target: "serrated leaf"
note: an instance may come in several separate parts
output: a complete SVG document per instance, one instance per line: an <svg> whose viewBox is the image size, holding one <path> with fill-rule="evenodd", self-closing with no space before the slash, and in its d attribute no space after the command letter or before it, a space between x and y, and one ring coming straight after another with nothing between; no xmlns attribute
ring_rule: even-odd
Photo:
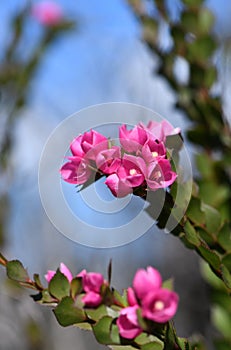
<svg viewBox="0 0 231 350"><path fill-rule="evenodd" d="M205 218L206 226L207 230L211 233L216 233L219 229L221 225L221 216L219 212L214 208L208 205L203 203L202 205L202 209L205 214Z"/></svg>
<svg viewBox="0 0 231 350"><path fill-rule="evenodd" d="M223 263L230 272L231 272L231 253L226 255L222 258L222 265Z"/></svg>
<svg viewBox="0 0 231 350"><path fill-rule="evenodd" d="M89 319L96 321L100 320L102 317L107 316L108 316L108 314L107 307L104 305L100 305L98 308L94 309L89 309L85 308L85 311Z"/></svg>
<svg viewBox="0 0 231 350"><path fill-rule="evenodd" d="M52 279L51 280L48 287L49 292L51 295L59 300L61 300L63 297L71 295L70 294L70 285L65 275L61 273L59 269L58 269L56 273Z"/></svg>
<svg viewBox="0 0 231 350"><path fill-rule="evenodd" d="M219 255L217 254L213 251L207 247L205 246L199 246L198 249L201 255L214 269L219 270L221 262Z"/></svg>
<svg viewBox="0 0 231 350"><path fill-rule="evenodd" d="M11 260L13 261L8 261L6 265L7 276L11 279L18 282L28 282L29 278L28 274L26 270L23 266L21 262L18 260Z"/></svg>
<svg viewBox="0 0 231 350"><path fill-rule="evenodd" d="M192 197L190 201L189 205L187 209L187 215L191 221L192 221L199 226L204 224L205 222L205 215L203 211L201 209L201 200L197 198Z"/></svg>
<svg viewBox="0 0 231 350"><path fill-rule="evenodd" d="M193 245L198 247L200 244L201 243L197 233L193 226L191 225L189 221L188 221L185 223L184 230L186 238L189 242L189 243L193 244Z"/></svg>
<svg viewBox="0 0 231 350"><path fill-rule="evenodd" d="M121 295L118 291L114 289L113 292L114 299L114 303L117 304L117 302L120 306L125 307L129 306L128 305L127 298L127 292L125 289L123 295Z"/></svg>
<svg viewBox="0 0 231 350"><path fill-rule="evenodd" d="M112 318L108 316L105 316L99 320L96 324L92 326L95 337L97 341L101 344L107 345L114 344L120 344L120 339L118 331L118 327L115 325L113 325L113 318Z"/></svg>
<svg viewBox="0 0 231 350"><path fill-rule="evenodd" d="M231 275L228 269L225 265L222 264L221 266L222 278L226 286L230 289L231 289Z"/></svg>
<svg viewBox="0 0 231 350"><path fill-rule="evenodd" d="M36 284L36 285L39 289L43 289L44 288L41 282L39 274L35 274L33 275L34 281Z"/></svg>
<svg viewBox="0 0 231 350"><path fill-rule="evenodd" d="M81 293L82 289L82 279L81 277L77 277L72 279L70 288L71 292L71 296L73 299L76 298L77 295Z"/></svg>
<svg viewBox="0 0 231 350"><path fill-rule="evenodd" d="M222 247L224 249L227 251L231 251L231 233L229 224L227 222L221 229L218 234L218 241L219 243Z"/></svg>
<svg viewBox="0 0 231 350"><path fill-rule="evenodd" d="M74 324L81 323L86 320L86 316L84 311L83 310L76 307L72 298L70 297L64 297L59 304L53 311L59 324L64 327L66 327Z"/></svg>

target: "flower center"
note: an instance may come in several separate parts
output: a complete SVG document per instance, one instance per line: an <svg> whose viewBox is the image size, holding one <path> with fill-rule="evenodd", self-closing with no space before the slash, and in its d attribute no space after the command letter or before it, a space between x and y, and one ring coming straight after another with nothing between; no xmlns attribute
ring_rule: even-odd
<svg viewBox="0 0 231 350"><path fill-rule="evenodd" d="M164 309L164 302L162 301L156 301L154 305L154 309L158 311L160 311Z"/></svg>
<svg viewBox="0 0 231 350"><path fill-rule="evenodd" d="M153 157L157 157L158 155L158 153L154 151L153 150L152 155Z"/></svg>
<svg viewBox="0 0 231 350"><path fill-rule="evenodd" d="M132 175L132 176L137 174L137 173L136 169L132 168L134 169L130 169L129 174Z"/></svg>

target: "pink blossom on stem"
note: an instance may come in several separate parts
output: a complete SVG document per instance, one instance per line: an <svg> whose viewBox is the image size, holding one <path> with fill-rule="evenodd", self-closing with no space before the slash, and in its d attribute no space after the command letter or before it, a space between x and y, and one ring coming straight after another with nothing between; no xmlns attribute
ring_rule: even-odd
<svg viewBox="0 0 231 350"><path fill-rule="evenodd" d="M83 184L90 178L92 170L89 167L89 162L86 160L78 156L74 156L72 157L68 157L69 161L62 166L60 170L61 175L64 181L65 181L72 184Z"/></svg>
<svg viewBox="0 0 231 350"><path fill-rule="evenodd" d="M102 299L101 294L90 291L91 292L87 292L82 298L82 301L85 305L87 307L96 307L100 305L102 301Z"/></svg>
<svg viewBox="0 0 231 350"><path fill-rule="evenodd" d="M162 283L162 279L160 274L157 270L150 266L148 266L146 270L144 269L139 269L136 273L133 280L133 286L135 293L135 294L139 299L143 299L150 291L154 291L159 289L160 288L161 288Z"/></svg>
<svg viewBox="0 0 231 350"><path fill-rule="evenodd" d="M129 305L132 306L137 305L138 303L134 290L130 287L127 290L127 300Z"/></svg>
<svg viewBox="0 0 231 350"><path fill-rule="evenodd" d="M80 135L72 141L70 148L73 155L75 156L84 157L88 159L95 160L96 155L101 151L107 149L108 149L108 140L105 136L94 130L90 130L89 132L85 132L84 134Z"/></svg>
<svg viewBox="0 0 231 350"><path fill-rule="evenodd" d="M146 127L143 123L138 124L140 125L139 126L151 134L157 140L165 142L166 140L166 136L175 135L180 133L181 132L180 128L175 128L166 120L164 120L160 122L152 121L150 121Z"/></svg>
<svg viewBox="0 0 231 350"><path fill-rule="evenodd" d="M108 176L105 182L105 183L108 187L114 196L120 198L124 197L127 195L132 193L132 187L127 183L125 179L120 179L118 175L116 174L112 174Z"/></svg>
<svg viewBox="0 0 231 350"><path fill-rule="evenodd" d="M103 150L97 154L95 161L97 166L102 172L106 174L110 174L115 173L121 164L121 156L120 147L116 146L113 146L109 149L107 149Z"/></svg>
<svg viewBox="0 0 231 350"><path fill-rule="evenodd" d="M137 310L139 309L138 305L134 305L123 309L120 312L120 314L116 322L121 336L128 339L132 339L138 336L142 331L141 327L139 325L137 315Z"/></svg>
<svg viewBox="0 0 231 350"><path fill-rule="evenodd" d="M73 278L73 276L71 272L68 268L64 263L60 263L60 265L59 269L61 273L65 275L65 276L68 280L71 284L71 282ZM46 276L45 274L45 278L47 281L49 283L56 273L56 271L50 270L48 270Z"/></svg>
<svg viewBox="0 0 231 350"><path fill-rule="evenodd" d="M119 129L119 134L120 142L124 150L131 153L137 152L144 145L148 138L148 134L146 130L138 125L134 126L132 130L127 130L127 128L125 124L123 124Z"/></svg>
<svg viewBox="0 0 231 350"><path fill-rule="evenodd" d="M164 323L172 319L175 314L177 310L179 300L178 295L174 292L170 291L166 289L160 289L156 290L150 291L149 292L146 297L142 299L142 316L155 322L160 323Z"/></svg>
<svg viewBox="0 0 231 350"><path fill-rule="evenodd" d="M31 11L32 16L37 19L37 21L46 26L51 26L59 24L62 21L63 17L63 12L61 8L56 2L50 1L43 1L41 2L33 5Z"/></svg>
<svg viewBox="0 0 231 350"><path fill-rule="evenodd" d="M172 171L170 162L166 159L160 159L156 161L149 164L147 172L146 181L149 188L154 191L160 188L165 188L169 186L175 181L177 177L176 173Z"/></svg>
<svg viewBox="0 0 231 350"><path fill-rule="evenodd" d="M155 138L150 138L145 144L142 148L141 153L142 156L147 163L149 163L161 158L165 158L166 156L166 150L163 142L158 142L160 141L153 139Z"/></svg>

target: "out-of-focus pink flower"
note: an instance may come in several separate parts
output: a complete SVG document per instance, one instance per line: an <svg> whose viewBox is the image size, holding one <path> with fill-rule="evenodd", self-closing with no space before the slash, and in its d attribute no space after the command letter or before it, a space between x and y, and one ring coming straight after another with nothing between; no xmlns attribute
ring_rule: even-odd
<svg viewBox="0 0 231 350"><path fill-rule="evenodd" d="M158 323L164 323L172 319L175 314L177 310L178 304L178 299L179 301L178 295L174 292L170 291L166 289L159 289L155 291L150 291L144 299L142 299L142 316Z"/></svg>
<svg viewBox="0 0 231 350"><path fill-rule="evenodd" d="M139 325L137 315L138 305L136 305L129 307L125 308L120 311L120 314L116 322L121 336L128 339L132 339L138 336L142 331L141 327Z"/></svg>
<svg viewBox="0 0 231 350"><path fill-rule="evenodd" d="M115 173L121 164L121 156L120 147L116 146L113 146L109 149L107 149L103 150L97 154L95 161L97 166L100 170L106 174L110 174Z"/></svg>
<svg viewBox="0 0 231 350"><path fill-rule="evenodd" d="M175 135L180 133L181 132L180 128L175 128L166 120L164 120L160 122L153 121L149 121L148 125L146 127L143 123L139 123L139 126L145 130L153 136L157 140L165 142L166 140L166 136Z"/></svg>
<svg viewBox="0 0 231 350"><path fill-rule="evenodd" d="M71 282L73 278L73 276L71 272L68 268L64 263L60 263L60 265L59 269L61 273L65 275L65 276L68 280L71 284ZM50 270L48 270L46 276L45 274L45 278L47 281L49 283L56 273L56 271Z"/></svg>
<svg viewBox="0 0 231 350"><path fill-rule="evenodd" d="M160 288L162 284L162 279L160 274L157 270L150 266L148 266L146 270L144 269L139 269L136 273L133 280L133 286L135 293L135 294L139 299L143 299L147 294Z"/></svg>
<svg viewBox="0 0 231 350"><path fill-rule="evenodd" d="M90 177L91 173L91 169L89 168L89 164L87 160L78 156L75 156L71 157L67 157L70 161L66 163L61 167L60 172L63 179L65 181L72 184L82 184L86 182Z"/></svg>
<svg viewBox="0 0 231 350"><path fill-rule="evenodd" d="M84 303L86 307L96 307L102 302L101 289L102 285L107 283L101 274L93 272L87 273L85 269L79 273L77 277L82 277L82 283L83 289L86 293L82 298L82 302Z"/></svg>
<svg viewBox="0 0 231 350"><path fill-rule="evenodd" d="M83 282L83 288L85 292L95 292L100 293L101 286L104 284L104 278L101 273L90 272L83 275L82 284Z"/></svg>
<svg viewBox="0 0 231 350"><path fill-rule="evenodd" d="M130 286L127 290L127 300L129 305L131 306L138 305L138 302L134 291Z"/></svg>
<svg viewBox="0 0 231 350"><path fill-rule="evenodd" d="M166 156L166 150L163 142L158 142L160 141L153 139L155 138L150 138L145 144L142 148L141 153L146 162L149 163L158 159L167 157Z"/></svg>
<svg viewBox="0 0 231 350"><path fill-rule="evenodd" d="M72 141L70 148L72 153L74 156L85 157L85 159L89 159L94 160L99 152L103 150L108 149L108 140L105 136L94 130L90 130L89 132L85 132L84 134L80 135Z"/></svg>
<svg viewBox="0 0 231 350"><path fill-rule="evenodd" d="M134 128L130 130L127 130L127 128L125 124L119 128L119 134L120 142L125 151L130 152L130 153L137 152L144 145L148 138L148 135L146 130L138 125L134 126Z"/></svg>
<svg viewBox="0 0 231 350"><path fill-rule="evenodd" d="M147 184L150 189L154 191L160 188L165 188L171 185L176 179L177 175L176 173L172 171L170 162L166 159L159 159L158 161L150 163L148 167L146 179Z"/></svg>
<svg viewBox="0 0 231 350"><path fill-rule="evenodd" d="M85 305L87 307L94 307L92 308L99 306L102 301L102 299L101 294L90 291L91 292L87 292L82 298L82 301Z"/></svg>
<svg viewBox="0 0 231 350"><path fill-rule="evenodd" d="M50 1L43 1L41 2L33 5L31 11L31 13L35 19L43 25L47 26L51 26L59 24L62 21L63 17L63 13L62 9L56 2Z"/></svg>

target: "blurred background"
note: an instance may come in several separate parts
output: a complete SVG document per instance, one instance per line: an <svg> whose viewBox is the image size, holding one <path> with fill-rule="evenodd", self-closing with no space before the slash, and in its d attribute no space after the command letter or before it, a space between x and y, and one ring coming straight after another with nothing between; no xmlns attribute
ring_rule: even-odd
<svg viewBox="0 0 231 350"><path fill-rule="evenodd" d="M40 200L38 186L38 172L39 160L47 138L57 125L70 115L88 106L108 102L126 102L139 104L152 109L168 119L174 126L180 126L183 134L189 125L182 114L174 109L176 98L163 79L155 73L158 62L141 40L141 25L126 0L93 1L56 0L58 8L56 19L46 20L30 8L39 2L29 3L22 0L10 0L1 3L0 14L1 23L0 36L0 138L1 159L0 170L0 190L1 250L7 258L21 260L31 273L37 272L43 276L48 269L56 269L62 260L75 274L83 268L105 274L110 258L113 263L112 285L120 291L132 283L132 277L137 269L149 265L157 267L165 279L174 276L176 290L180 295L180 305L176 320L178 334L186 337L193 333L200 333L208 339L212 331L209 325L208 290L199 273L199 261L195 254L184 247L182 243L153 226L148 232L134 242L117 248L103 249L94 249L72 242L58 232L47 217ZM64 329L59 326L50 310L35 304L25 291L6 281L5 272L0 269L0 350L60 349L107 349L97 344L92 335L73 328ZM215 18L215 33L221 45L214 58L220 74L220 79L214 90L223 92L224 107L228 119L230 108L230 30L231 3L226 0L210 0L205 3L213 11ZM180 79L187 79L187 66L180 61L175 70ZM181 6L179 0L169 1L169 9L176 18ZM168 32L163 28L161 43L163 49L169 45ZM191 157L197 151L191 145L187 145Z"/></svg>

